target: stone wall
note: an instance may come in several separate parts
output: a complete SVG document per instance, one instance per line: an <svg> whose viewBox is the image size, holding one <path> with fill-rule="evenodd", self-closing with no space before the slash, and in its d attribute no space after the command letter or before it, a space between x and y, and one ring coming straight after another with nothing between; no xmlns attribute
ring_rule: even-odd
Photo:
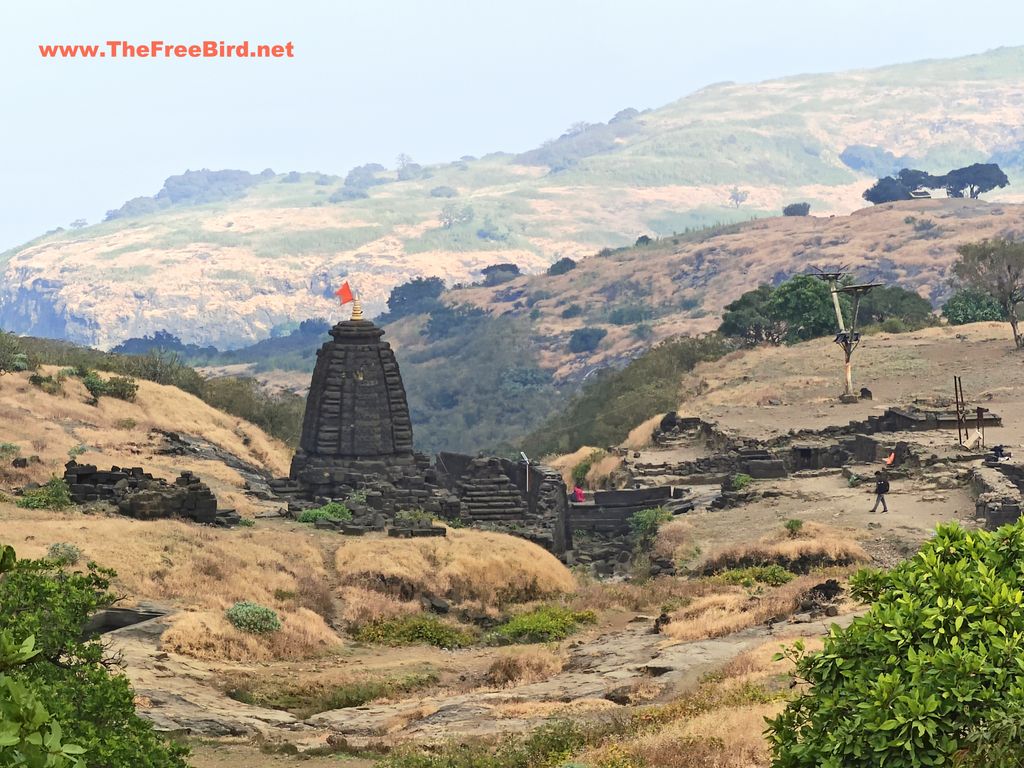
<svg viewBox="0 0 1024 768"><path fill-rule="evenodd" d="M93 465L81 465L72 460L65 465L64 479L68 486L73 500L77 503L106 502L116 506L119 513L139 519L154 519L180 517L207 524L228 525L236 523L240 517L234 511L226 510L218 511L218 502L210 488L191 472L184 472L171 484L148 473L138 467L123 469L115 466L108 470L101 470Z"/></svg>

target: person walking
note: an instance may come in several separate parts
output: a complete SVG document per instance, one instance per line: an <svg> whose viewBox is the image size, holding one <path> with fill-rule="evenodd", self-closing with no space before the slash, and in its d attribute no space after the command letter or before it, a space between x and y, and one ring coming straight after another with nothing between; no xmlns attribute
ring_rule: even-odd
<svg viewBox="0 0 1024 768"><path fill-rule="evenodd" d="M871 510L872 514L877 511L879 504L882 506L882 512L886 513L889 512L885 496L890 492L890 484L885 474L881 471L875 471L875 485L874 492L876 496L876 500L874 505Z"/></svg>

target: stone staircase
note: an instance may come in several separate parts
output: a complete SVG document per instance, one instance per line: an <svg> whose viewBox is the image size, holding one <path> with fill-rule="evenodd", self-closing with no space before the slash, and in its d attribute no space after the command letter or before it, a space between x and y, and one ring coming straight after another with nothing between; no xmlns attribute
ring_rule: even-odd
<svg viewBox="0 0 1024 768"><path fill-rule="evenodd" d="M472 461L466 473L458 480L456 492L461 502L461 517L465 520L476 522L507 523L522 522L528 514L528 507L519 490L503 472L500 462L496 459L479 458Z"/></svg>

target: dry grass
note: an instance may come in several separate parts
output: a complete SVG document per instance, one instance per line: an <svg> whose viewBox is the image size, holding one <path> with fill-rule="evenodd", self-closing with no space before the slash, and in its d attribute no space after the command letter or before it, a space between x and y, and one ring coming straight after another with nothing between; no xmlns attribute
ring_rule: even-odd
<svg viewBox="0 0 1024 768"><path fill-rule="evenodd" d="M497 705L492 712L499 718L533 719L540 718L572 718L578 716L617 709L621 706L602 698L579 698L569 702L541 701L526 701L505 703Z"/></svg>
<svg viewBox="0 0 1024 768"><path fill-rule="evenodd" d="M555 557L537 545L508 535L470 530L452 529L445 538L407 539L363 539L343 544L335 553L335 564L342 584L361 587L404 599L424 594L442 596L455 603L474 602L493 607L515 602L524 602L573 591L576 585L573 576Z"/></svg>
<svg viewBox="0 0 1024 768"><path fill-rule="evenodd" d="M699 580L687 580L671 577L659 577L646 582L625 582L607 583L588 580L583 582L567 603L575 610L605 611L617 609L631 611L652 611L671 610L706 595L721 592L722 586Z"/></svg>
<svg viewBox="0 0 1024 768"><path fill-rule="evenodd" d="M281 615L282 627L278 631L263 635L256 635L236 630L224 617L223 613L193 612L182 614L162 636L161 645L163 649L205 660L248 662L265 662L279 660L304 659L323 655L340 647L339 637L326 626L321 616L305 608L297 608Z"/></svg>
<svg viewBox="0 0 1024 768"><path fill-rule="evenodd" d="M38 455L42 462L0 477L8 486L47 480L51 474L61 474L70 449L83 444L89 449L77 459L83 463L94 463L102 467L140 465L160 478L173 479L182 470L191 470L208 482L224 506L249 515L259 507L241 492L245 482L237 472L220 463L187 456L163 456L158 453L164 439L151 430L163 430L199 436L248 463L280 476L288 473L290 452L285 445L251 424L217 410L177 388L140 380L136 401L131 403L107 397L101 398L96 406L87 404L89 396L81 381L70 377L64 384L64 395L50 395L29 384L27 373L0 377L0 442L16 443L24 456ZM41 373L52 374L60 369L45 365ZM124 423L135 422L133 429L125 430Z"/></svg>
<svg viewBox="0 0 1024 768"><path fill-rule="evenodd" d="M659 527L653 546L652 553L655 557L670 559L674 562L684 561L692 557L695 552L696 543L693 533L693 524L688 520L681 518L676 518Z"/></svg>
<svg viewBox="0 0 1024 768"><path fill-rule="evenodd" d="M542 681L562 671L565 661L564 656L543 646L535 646L502 653L492 662L486 674L488 684L499 687L508 687Z"/></svg>
<svg viewBox="0 0 1024 768"><path fill-rule="evenodd" d="M572 473L574 468L583 461L587 459L596 452L600 452L601 449L588 446L584 446L572 453L556 456L549 456L544 458L543 462L547 465L557 470L561 473L563 481L567 485L571 487L573 483L573 478Z"/></svg>
<svg viewBox="0 0 1024 768"><path fill-rule="evenodd" d="M336 594L341 607L337 617L350 632L368 623L393 619L420 612L422 608L418 601L403 601L377 591L357 586L344 586L337 589Z"/></svg>
<svg viewBox="0 0 1024 768"><path fill-rule="evenodd" d="M663 630L667 636L680 640L697 640L723 636L744 629L764 623L771 619L781 619L795 613L805 592L821 580L813 576L803 576L779 587L765 589L764 594L752 595L740 587L723 587L721 591L696 598L689 604L671 614L672 622Z"/></svg>
<svg viewBox="0 0 1024 768"><path fill-rule="evenodd" d="M655 429L659 426L661 421L665 414L659 414L646 420L630 431L626 439L622 444L622 447L632 450L638 450L649 447L653 442L653 434Z"/></svg>
<svg viewBox="0 0 1024 768"><path fill-rule="evenodd" d="M589 488L602 488L608 486L608 480L615 471L622 467L623 463L622 457L612 454L606 454L593 463L586 476L586 481Z"/></svg>
<svg viewBox="0 0 1024 768"><path fill-rule="evenodd" d="M798 537L789 536L785 531L775 532L754 543L735 545L710 554L699 568L705 573L714 573L732 568L777 564L790 570L805 573L812 568L834 566L844 566L867 562L870 558L860 545L850 539L848 535L827 526L806 522Z"/></svg>

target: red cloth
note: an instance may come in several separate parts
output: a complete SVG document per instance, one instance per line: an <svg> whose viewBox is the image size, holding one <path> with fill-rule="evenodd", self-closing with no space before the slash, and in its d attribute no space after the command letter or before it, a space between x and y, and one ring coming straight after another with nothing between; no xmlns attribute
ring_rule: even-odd
<svg viewBox="0 0 1024 768"><path fill-rule="evenodd" d="M581 503L585 501L585 495L582 487L576 486L573 491L573 500L578 503Z"/></svg>
<svg viewBox="0 0 1024 768"><path fill-rule="evenodd" d="M348 282L349 281L345 281L336 293L335 295L339 297L341 304L344 305L354 300L354 295Z"/></svg>

